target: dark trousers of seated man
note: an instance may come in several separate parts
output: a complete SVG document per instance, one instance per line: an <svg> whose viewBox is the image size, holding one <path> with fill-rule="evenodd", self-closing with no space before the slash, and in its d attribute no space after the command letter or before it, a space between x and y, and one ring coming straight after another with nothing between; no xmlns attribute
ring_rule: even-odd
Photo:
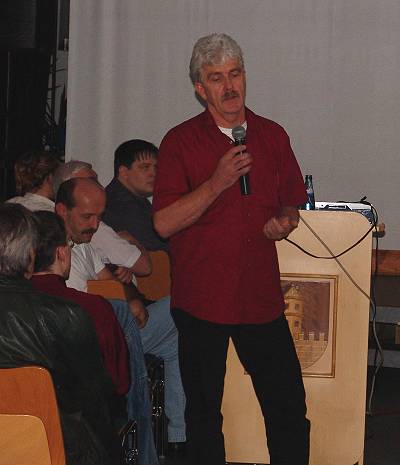
<svg viewBox="0 0 400 465"><path fill-rule="evenodd" d="M271 465L307 465L309 460L309 438L310 424L306 417L305 394L299 362L285 316L266 324L229 325L213 323L195 318L180 309L172 309L172 315L179 333L179 350L181 374L186 397L187 451L190 465L225 465L225 455L221 410L228 344L231 336L241 362L252 379L253 385L264 416ZM247 426L238 424L239 429Z"/></svg>

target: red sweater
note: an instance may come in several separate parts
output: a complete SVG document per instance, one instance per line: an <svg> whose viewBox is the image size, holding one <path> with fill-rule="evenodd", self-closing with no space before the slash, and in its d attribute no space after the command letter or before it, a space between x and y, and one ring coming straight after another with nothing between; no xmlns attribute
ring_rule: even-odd
<svg viewBox="0 0 400 465"><path fill-rule="evenodd" d="M41 292L66 299L76 303L81 306L82 309L88 313L94 325L105 366L114 384L119 395L126 394L129 389L130 383L129 358L129 353L124 335L112 308L111 304L103 297L82 292L67 287L64 280L61 276L53 274L48 274L44 275L33 275L31 279L34 287Z"/></svg>

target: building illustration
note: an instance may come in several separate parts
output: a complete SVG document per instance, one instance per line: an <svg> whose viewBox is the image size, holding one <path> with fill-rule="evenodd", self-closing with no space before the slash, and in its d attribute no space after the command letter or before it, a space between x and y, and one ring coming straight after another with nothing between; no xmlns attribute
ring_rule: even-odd
<svg viewBox="0 0 400 465"><path fill-rule="evenodd" d="M309 318L307 314L308 309L307 304L307 299L305 294L300 287L301 283L291 282L288 288L284 291L285 309L285 313L294 342L296 350L302 369L308 368L312 365L320 358L327 348L328 344L328 332L321 330L326 324L321 325L316 323L315 319Z"/></svg>

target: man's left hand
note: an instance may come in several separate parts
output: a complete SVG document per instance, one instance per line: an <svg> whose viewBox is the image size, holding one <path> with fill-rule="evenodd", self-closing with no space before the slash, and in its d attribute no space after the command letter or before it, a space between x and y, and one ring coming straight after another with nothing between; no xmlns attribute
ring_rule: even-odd
<svg viewBox="0 0 400 465"><path fill-rule="evenodd" d="M299 220L299 214L297 208L293 207L284 207L282 210L281 215L277 217L273 217L269 219L263 228L263 232L268 239L273 240L281 240L286 237L298 226Z"/></svg>
<svg viewBox="0 0 400 465"><path fill-rule="evenodd" d="M117 267L113 274L114 274L117 279L123 283L128 284L132 282L132 278L133 272L129 269L125 267L121 266Z"/></svg>

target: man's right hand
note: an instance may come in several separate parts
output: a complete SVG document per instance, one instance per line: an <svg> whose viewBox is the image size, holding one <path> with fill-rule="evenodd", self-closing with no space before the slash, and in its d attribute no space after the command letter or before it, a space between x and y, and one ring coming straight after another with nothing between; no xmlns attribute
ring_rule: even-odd
<svg viewBox="0 0 400 465"><path fill-rule="evenodd" d="M231 186L243 175L250 171L252 160L252 156L246 152L242 152L246 149L246 145L239 145L231 148L221 157L213 174L203 183L194 190L184 195L168 206L155 212L153 216L154 225L156 230L161 237L167 238L180 231L190 226L196 222L210 205L214 202L223 191Z"/></svg>
<svg viewBox="0 0 400 465"><path fill-rule="evenodd" d="M230 187L238 180L240 176L244 175L250 171L252 162L252 157L249 153L245 152L246 146L244 145L238 145L240 146L235 146L228 150L220 159L216 168L209 181L211 187L218 195L226 189Z"/></svg>

